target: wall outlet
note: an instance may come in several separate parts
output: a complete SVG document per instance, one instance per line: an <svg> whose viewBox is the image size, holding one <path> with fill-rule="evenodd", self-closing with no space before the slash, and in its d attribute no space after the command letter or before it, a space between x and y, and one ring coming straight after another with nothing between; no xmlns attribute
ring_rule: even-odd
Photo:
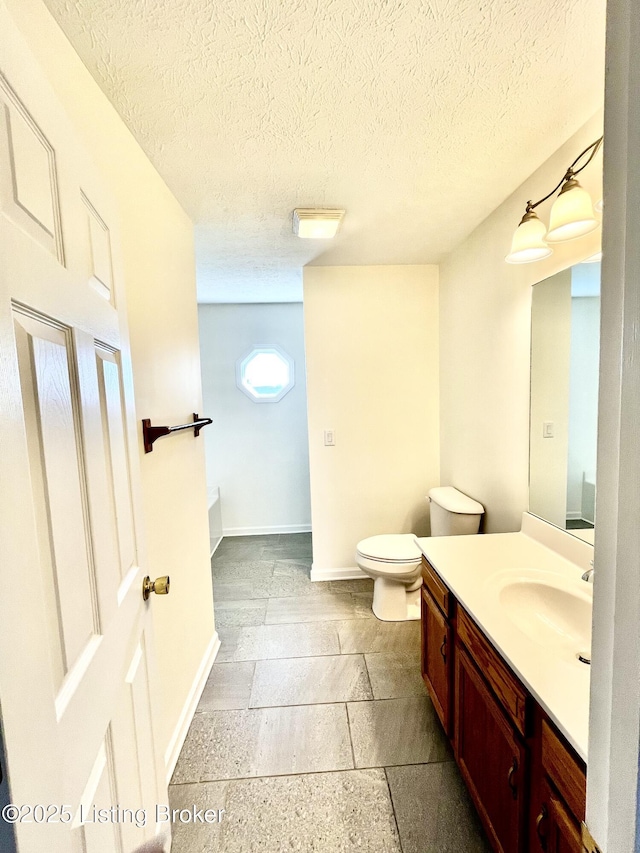
<svg viewBox="0 0 640 853"><path fill-rule="evenodd" d="M324 430L324 446L335 446L335 433L333 429Z"/></svg>

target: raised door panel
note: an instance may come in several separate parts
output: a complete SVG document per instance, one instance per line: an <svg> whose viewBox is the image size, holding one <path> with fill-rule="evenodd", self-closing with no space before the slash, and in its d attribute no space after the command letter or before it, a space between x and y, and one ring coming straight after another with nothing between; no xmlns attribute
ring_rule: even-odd
<svg viewBox="0 0 640 853"><path fill-rule="evenodd" d="M89 282L100 295L113 304L114 300L113 275L113 262L110 229L88 196L82 191L81 196L86 212L87 238L89 253Z"/></svg>
<svg viewBox="0 0 640 853"><path fill-rule="evenodd" d="M456 649L455 747L456 756L461 772L495 850L501 853L520 853L525 847L527 752L463 648Z"/></svg>
<svg viewBox="0 0 640 853"><path fill-rule="evenodd" d="M549 825L547 853L583 853L583 848L581 840L580 826L564 804L558 797L551 793L549 800Z"/></svg>
<svg viewBox="0 0 640 853"><path fill-rule="evenodd" d="M63 684L75 667L85 667L100 632L99 619L95 593L95 577L89 525L86 482L79 432L80 407L74 375L73 345L70 330L47 319L16 309L14 313L15 334L30 465L29 486L38 523L40 567L47 605L47 625L54 683L58 691L57 701L61 701Z"/></svg>
<svg viewBox="0 0 640 853"><path fill-rule="evenodd" d="M447 736L451 736L451 709L453 662L453 647L451 627L426 589L422 589L422 673L437 713Z"/></svg>
<svg viewBox="0 0 640 853"><path fill-rule="evenodd" d="M72 829L72 853L123 853L121 825L125 822L120 805L117 800L111 740L111 733L108 729L104 742L100 746L71 825ZM135 821L135 814L131 812L131 821Z"/></svg>
<svg viewBox="0 0 640 853"><path fill-rule="evenodd" d="M23 103L0 72L0 210L17 226L55 256L60 263L64 263L56 166L54 149Z"/></svg>
<svg viewBox="0 0 640 853"><path fill-rule="evenodd" d="M110 485L110 492L116 529L116 537L118 548L118 565L120 580L125 581L130 570L137 563L137 551L135 537L129 461L126 436L127 430L119 353L105 346L97 346L95 352L105 448Z"/></svg>

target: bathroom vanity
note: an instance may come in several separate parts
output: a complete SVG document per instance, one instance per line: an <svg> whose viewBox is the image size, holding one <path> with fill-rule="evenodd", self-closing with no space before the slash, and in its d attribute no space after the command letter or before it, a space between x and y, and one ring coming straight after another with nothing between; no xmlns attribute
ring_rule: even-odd
<svg viewBox="0 0 640 853"><path fill-rule="evenodd" d="M592 587L580 578L590 562L592 547L526 513L521 533L416 539L422 551L422 674L437 713L452 744L455 758L494 850L504 853L582 853L580 826L585 814L589 679L589 666L578 659L590 656L590 616Z"/></svg>

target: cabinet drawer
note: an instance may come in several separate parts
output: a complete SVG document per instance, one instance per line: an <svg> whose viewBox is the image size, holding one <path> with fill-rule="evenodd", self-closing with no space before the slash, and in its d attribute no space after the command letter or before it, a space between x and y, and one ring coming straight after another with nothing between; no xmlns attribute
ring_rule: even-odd
<svg viewBox="0 0 640 853"><path fill-rule="evenodd" d="M446 617L451 617L453 605L453 597L448 589L423 555L422 560L422 576L424 585L426 586L435 602L436 602Z"/></svg>
<svg viewBox="0 0 640 853"><path fill-rule="evenodd" d="M459 640L464 644L515 725L522 734L527 736L530 725L529 695L523 686L502 660L475 624L461 607L458 607L457 626Z"/></svg>
<svg viewBox="0 0 640 853"><path fill-rule="evenodd" d="M564 743L547 720L542 720L542 764L544 771L552 781L558 792L567 804L575 817L579 821L584 819L586 806L586 778L584 765L580 761Z"/></svg>

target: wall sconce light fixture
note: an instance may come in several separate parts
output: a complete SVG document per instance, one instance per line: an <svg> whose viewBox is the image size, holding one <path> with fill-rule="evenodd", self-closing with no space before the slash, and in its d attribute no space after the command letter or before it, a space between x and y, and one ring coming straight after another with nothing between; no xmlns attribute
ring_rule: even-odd
<svg viewBox="0 0 640 853"><path fill-rule="evenodd" d="M549 243L562 242L584 236L599 227L600 223L596 217L590 195L575 178L592 160L602 145L603 137L601 137L586 148L571 164L562 179L552 191L536 202L528 201L525 213L513 237L510 253L506 257L507 263L520 264L540 260L551 255L553 250ZM559 189L560 191L551 208L548 230L535 212L535 208L553 196ZM586 161L578 167L579 162L586 157Z"/></svg>

